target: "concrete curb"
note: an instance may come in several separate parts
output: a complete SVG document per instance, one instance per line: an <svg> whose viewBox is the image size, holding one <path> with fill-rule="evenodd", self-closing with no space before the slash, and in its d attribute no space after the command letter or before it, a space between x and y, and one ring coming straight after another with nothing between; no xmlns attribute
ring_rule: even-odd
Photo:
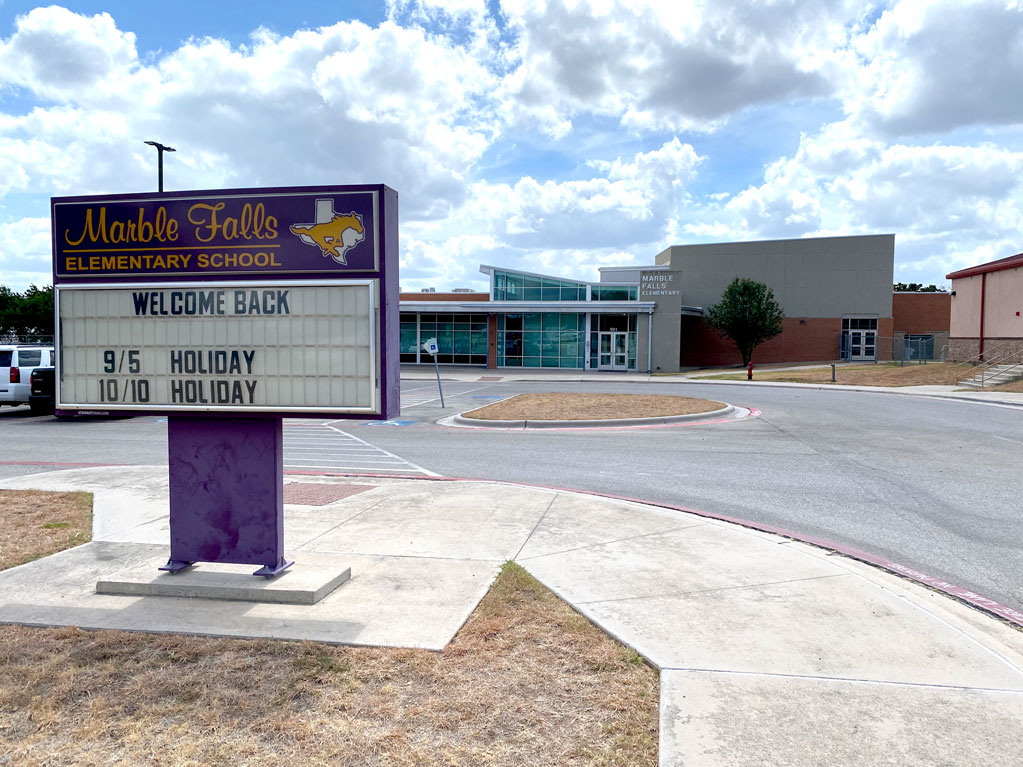
<svg viewBox="0 0 1023 767"><path fill-rule="evenodd" d="M563 383L567 384L594 383L640 383L663 384L740 385L748 388L763 387L801 389L816 391L836 391L893 394L905 396L912 396L977 404L1019 408L1023 408L1023 400L985 399L978 397L958 396L953 392L944 393L912 391L913 387L902 387L910 390L901 391L894 387L878 387L835 384L807 384L765 381L725 380L712 380L698 377L690 378L671 375L651 377L646 375L617 379L606 377L544 377L526 378L510 377L496 383L506 384L523 383ZM464 383L477 382L460 378L442 378L446 383ZM407 379L413 381L434 381L434 378L418 378L412 377Z"/></svg>
<svg viewBox="0 0 1023 767"><path fill-rule="evenodd" d="M977 404L1006 406L1008 407L1023 408L1023 401L1010 400L981 399L977 397L958 396L954 393L926 392L912 391L912 387L903 387L910 390L901 391L891 387L872 387L866 386L786 383L786 382L719 380L685 379L670 382L677 384L721 385L754 387L798 389L817 391L855 392L922 397L939 400L947 400Z"/></svg>
<svg viewBox="0 0 1023 767"><path fill-rule="evenodd" d="M615 419L561 420L490 420L467 418L461 413L444 420L453 425L472 428L533 429L576 428L608 428L634 426L665 425L675 423L721 417L735 412L737 408L731 404L716 410L684 415L655 417Z"/></svg>

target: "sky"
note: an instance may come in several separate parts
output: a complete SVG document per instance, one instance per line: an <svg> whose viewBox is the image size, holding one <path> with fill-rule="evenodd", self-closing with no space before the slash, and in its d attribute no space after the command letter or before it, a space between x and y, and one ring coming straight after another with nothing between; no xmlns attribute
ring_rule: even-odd
<svg viewBox="0 0 1023 767"><path fill-rule="evenodd" d="M480 264L596 281L599 267L654 263L655 255L670 245L819 236L895 233L895 281L947 286L947 272L1023 252L1023 0L752 0L578 1L426 0L356 1L176 0L165 5L132 0L45 5L19 0L0 0L0 284L18 290L51 284L50 196L155 191L157 153L143 141L157 140L178 150L164 156L166 190L385 183L400 194L400 284L405 291L487 288Z"/></svg>

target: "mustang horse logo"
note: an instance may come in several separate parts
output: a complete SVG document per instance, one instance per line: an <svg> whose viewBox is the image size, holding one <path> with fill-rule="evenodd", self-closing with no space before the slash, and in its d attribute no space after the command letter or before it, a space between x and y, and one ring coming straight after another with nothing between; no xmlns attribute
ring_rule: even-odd
<svg viewBox="0 0 1023 767"><path fill-rule="evenodd" d="M330 256L336 263L347 266L346 253L365 239L365 232L362 216L354 212L339 214L333 211L333 199L318 200L316 202L316 222L312 224L295 224L290 226L290 231L301 239L306 244L318 246L325 257Z"/></svg>

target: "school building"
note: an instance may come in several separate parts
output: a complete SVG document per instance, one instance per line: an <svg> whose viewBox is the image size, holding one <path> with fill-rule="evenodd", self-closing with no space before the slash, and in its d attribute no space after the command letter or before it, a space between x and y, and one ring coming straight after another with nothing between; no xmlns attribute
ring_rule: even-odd
<svg viewBox="0 0 1023 767"><path fill-rule="evenodd" d="M598 283L486 265L479 268L489 279L488 293L467 291L406 293L400 294L401 362L434 364L421 345L429 338L437 338L439 363L494 368L570 368L586 370L676 372L682 367L734 364L742 361L733 344L705 325L706 309L719 301L725 288L736 277L747 277L769 285L785 314L783 333L754 350L754 363L834 360L840 357L862 361L891 359L894 338L901 329L893 327L894 234L672 246L661 252L649 266L601 267Z"/></svg>
<svg viewBox="0 0 1023 767"><path fill-rule="evenodd" d="M990 363L1005 359L1018 363L1023 357L1023 253L953 272L945 276L951 280L952 292L951 333L949 358L958 361L982 359Z"/></svg>

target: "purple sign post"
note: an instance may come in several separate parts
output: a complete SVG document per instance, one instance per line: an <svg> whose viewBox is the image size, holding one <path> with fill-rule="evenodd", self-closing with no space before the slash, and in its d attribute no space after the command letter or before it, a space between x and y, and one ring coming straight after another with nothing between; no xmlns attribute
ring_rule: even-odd
<svg viewBox="0 0 1023 767"><path fill-rule="evenodd" d="M399 413L397 243L397 193L383 185L182 192L52 199L52 214L58 350L57 413L104 411L168 415L171 551L165 570L175 572L202 561L262 565L255 575L274 576L290 565L283 552L283 416L389 420Z"/></svg>

